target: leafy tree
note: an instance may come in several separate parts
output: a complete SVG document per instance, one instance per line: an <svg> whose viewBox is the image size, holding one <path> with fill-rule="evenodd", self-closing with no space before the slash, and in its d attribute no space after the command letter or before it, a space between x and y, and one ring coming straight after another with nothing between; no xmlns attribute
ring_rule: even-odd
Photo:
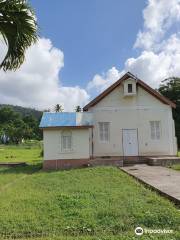
<svg viewBox="0 0 180 240"><path fill-rule="evenodd" d="M0 68L3 68L5 71L10 70L14 70L18 69L23 62L25 57L25 53L26 49L36 42L38 37L37 34L37 27L36 18L32 9L26 0L0 0L0 32L5 42L8 47L7 53L3 61L0 65Z"/></svg>
<svg viewBox="0 0 180 240"><path fill-rule="evenodd" d="M16 120L16 119L20 119L21 118L20 114L19 114L15 112L9 107L4 107L0 109L0 124L2 124L12 122Z"/></svg>
<svg viewBox="0 0 180 240"><path fill-rule="evenodd" d="M31 115L23 117L22 116L22 115L13 111L14 110L8 107L5 107L0 109L0 137L2 140L2 136L6 136L6 137L11 140L9 141L17 144L19 143L24 139L35 139L39 140L42 139L42 133L39 128L39 121L36 119Z"/></svg>
<svg viewBox="0 0 180 240"><path fill-rule="evenodd" d="M26 137L24 138L28 139L26 138L33 139L38 139L38 140L42 139L42 133L40 129L39 128L39 122L36 118L31 115L28 115L23 118L24 123L28 126L28 128L26 132Z"/></svg>
<svg viewBox="0 0 180 240"><path fill-rule="evenodd" d="M63 112L64 109L63 109L62 105L58 104L56 104L55 107L55 112Z"/></svg>
<svg viewBox="0 0 180 240"><path fill-rule="evenodd" d="M173 109L173 117L175 121L175 126L176 134L178 141L178 145L180 148L180 78L176 77L170 77L172 78L165 79L162 83L159 88L159 92L163 95L171 100L176 103L176 107L177 108Z"/></svg>
<svg viewBox="0 0 180 240"><path fill-rule="evenodd" d="M36 120L32 115L28 115L24 117L23 120L30 128L36 128L38 124L37 118Z"/></svg>
<svg viewBox="0 0 180 240"><path fill-rule="evenodd" d="M4 134L10 138L10 141L17 144L20 143L25 136L26 135L27 127L21 119L18 119L14 122L12 122L7 124L7 123L3 125L2 129Z"/></svg>
<svg viewBox="0 0 180 240"><path fill-rule="evenodd" d="M80 106L78 106L80 105L76 106L75 111L77 112L81 112L82 110Z"/></svg>

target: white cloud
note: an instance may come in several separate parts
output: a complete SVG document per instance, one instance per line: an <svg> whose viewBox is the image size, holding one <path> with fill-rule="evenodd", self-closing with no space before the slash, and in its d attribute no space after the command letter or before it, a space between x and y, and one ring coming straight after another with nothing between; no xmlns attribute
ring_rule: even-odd
<svg viewBox="0 0 180 240"><path fill-rule="evenodd" d="M141 79L145 81L150 85L153 87L157 87L161 80L162 80L167 77L167 72L171 64L171 58L165 55L163 52L158 55L152 52L148 51L144 51L138 58L130 58L126 61L125 65L125 69L126 69L134 74Z"/></svg>
<svg viewBox="0 0 180 240"><path fill-rule="evenodd" d="M180 76L180 70L179 66L180 58L180 39L179 34L172 34L168 39L163 41L161 45L159 45L159 50L158 52L154 51L143 51L138 58L130 58L126 61L125 65L125 69L137 75L137 76L145 81L153 87L158 87L158 86L162 80L168 77L173 76Z"/></svg>
<svg viewBox="0 0 180 240"><path fill-rule="evenodd" d="M112 67L112 68L107 71L107 72L102 74L102 75L97 74L93 77L92 81L89 82L87 88L90 92L91 90L92 89L97 89L97 92L101 92L102 91L112 84L120 78L124 72L121 72L116 69L116 67Z"/></svg>
<svg viewBox="0 0 180 240"><path fill-rule="evenodd" d="M180 23L180 0L149 0L147 5L143 12L144 22L143 30L139 30L134 47L142 49L138 57L132 57L126 60L124 65L124 69L119 69L115 66L110 68L107 72L100 74L96 74L88 84L86 90L77 86L67 87L63 85L59 78L59 73L64 65L64 56L62 51L54 47L49 39L40 39L38 43L30 48L27 52L26 57L26 61L18 71L5 73L1 70L0 75L0 103L8 103L39 108L43 109L48 108L58 103L62 104L66 111L73 110L76 105L85 105L90 98L90 94L94 96L94 92L98 94L120 78L126 71L130 71L138 77L145 81L153 87L157 87L162 80L170 76L180 76L180 70L179 66L180 58L180 33L176 32L172 33L174 25ZM5 53L4 46L0 45L0 62Z"/></svg>
<svg viewBox="0 0 180 240"><path fill-rule="evenodd" d="M81 105L85 104L89 100L89 96L86 91L78 86L71 87L67 87L63 86L59 80L59 72L64 65L64 56L62 51L54 47L49 39L41 38L38 43L34 45L27 51L26 56L26 60L22 66L18 71L14 72L8 72L6 73L1 70L0 73L0 102L25 106L34 107L41 109L43 109L51 107L58 103L62 104L66 111L73 110L76 105ZM2 60L2 54L1 57Z"/></svg>
<svg viewBox="0 0 180 240"><path fill-rule="evenodd" d="M140 30L137 36L137 38L134 47L137 47L145 49L152 49L156 46L153 46L158 43L164 36L174 23L176 23L180 21L180 0L149 0L148 3L147 7L145 8L143 12L144 22L144 27L143 31Z"/></svg>
<svg viewBox="0 0 180 240"><path fill-rule="evenodd" d="M144 22L144 27L143 31L139 31L134 47L138 47L142 50L138 57L132 57L126 60L123 70L119 70L115 67L114 67L107 71L107 73L101 75L97 74L88 85L88 88L92 89L93 88L98 92L103 90L108 86L114 82L125 72L129 71L141 79L146 82L151 86L155 88L159 86L160 82L164 79L171 76L180 76L180 69L179 65L180 59L180 33L176 32L176 33L167 34L168 30L176 24L180 23L180 0L149 0L147 5L143 12ZM115 74L109 74L112 70Z"/></svg>

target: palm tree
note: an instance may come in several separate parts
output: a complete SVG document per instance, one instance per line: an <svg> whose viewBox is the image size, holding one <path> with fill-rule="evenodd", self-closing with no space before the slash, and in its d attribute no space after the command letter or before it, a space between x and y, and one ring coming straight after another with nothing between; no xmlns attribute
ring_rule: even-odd
<svg viewBox="0 0 180 240"><path fill-rule="evenodd" d="M55 107L55 112L63 112L64 109L63 109L62 105L58 104L56 104Z"/></svg>
<svg viewBox="0 0 180 240"><path fill-rule="evenodd" d="M76 112L81 112L82 110L80 106L76 106L75 111Z"/></svg>
<svg viewBox="0 0 180 240"><path fill-rule="evenodd" d="M0 70L1 68L5 71L10 70L15 70L19 68L23 62L25 57L25 50L38 40L37 29L37 24L34 12L26 0L0 0L0 36L1 34L7 46L8 46L8 50L6 55L3 61L0 65Z"/></svg>

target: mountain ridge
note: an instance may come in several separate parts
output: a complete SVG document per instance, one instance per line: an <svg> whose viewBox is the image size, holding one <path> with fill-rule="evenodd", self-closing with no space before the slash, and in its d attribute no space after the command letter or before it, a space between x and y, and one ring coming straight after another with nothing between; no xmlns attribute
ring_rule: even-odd
<svg viewBox="0 0 180 240"><path fill-rule="evenodd" d="M31 115L37 119L37 120L41 120L40 119L42 116L43 111L37 110L33 108L18 106L19 105L4 104L0 104L0 109L4 107L9 107L11 108L16 112L20 114L24 117L30 115Z"/></svg>

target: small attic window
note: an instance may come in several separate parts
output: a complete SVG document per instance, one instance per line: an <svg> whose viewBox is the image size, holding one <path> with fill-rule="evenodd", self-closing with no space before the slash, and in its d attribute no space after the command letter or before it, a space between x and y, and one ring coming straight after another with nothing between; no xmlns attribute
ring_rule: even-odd
<svg viewBox="0 0 180 240"><path fill-rule="evenodd" d="M127 79L126 81L125 79L124 86L124 94L125 98L126 96L128 97L132 97L136 95L136 81L133 79Z"/></svg>
<svg viewBox="0 0 180 240"><path fill-rule="evenodd" d="M128 86L128 93L132 93L133 92L133 88L132 83L129 83Z"/></svg>

